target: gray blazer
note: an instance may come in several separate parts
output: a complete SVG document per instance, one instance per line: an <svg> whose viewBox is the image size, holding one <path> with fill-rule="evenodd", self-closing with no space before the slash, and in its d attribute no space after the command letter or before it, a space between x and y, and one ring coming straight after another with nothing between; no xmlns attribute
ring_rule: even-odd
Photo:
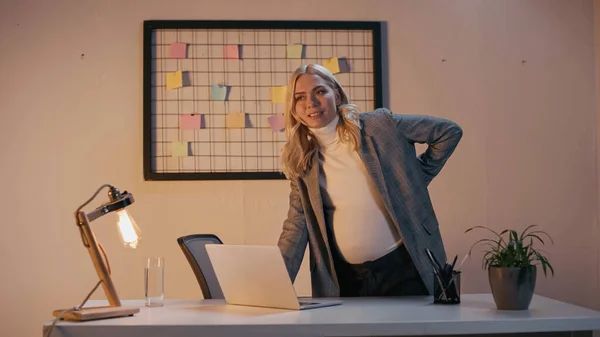
<svg viewBox="0 0 600 337"><path fill-rule="evenodd" d="M424 250L428 247L442 264L446 259L446 253L428 191L427 186L439 172L454 151L462 136L462 129L455 123L445 119L428 116L394 114L385 108L359 114L361 125L361 148L360 155L383 200L396 228L401 234L404 243L430 294L433 294L433 267ZM292 281L296 278L308 242L309 250L312 293L312 297L338 297L340 293L332 256L320 192L318 155L315 154L308 172L302 178L290 180L289 210L278 243ZM416 156L415 143L425 143L430 146L421 156Z"/></svg>

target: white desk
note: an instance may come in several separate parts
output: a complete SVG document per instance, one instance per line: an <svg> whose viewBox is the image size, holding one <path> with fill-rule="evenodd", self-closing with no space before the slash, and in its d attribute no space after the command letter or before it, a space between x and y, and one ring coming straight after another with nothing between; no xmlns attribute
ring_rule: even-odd
<svg viewBox="0 0 600 337"><path fill-rule="evenodd" d="M140 306L141 312L132 317L83 322L58 322L50 336L77 337L98 337L102 336L127 337L135 336L152 337L164 336L175 337L226 337L233 336L256 337L287 336L403 336L489 334L510 334L564 336L591 336L593 330L600 330L600 312L535 295L529 311L500 311L496 310L491 294L464 294L460 305L433 305L431 297L407 298L366 298L348 299L340 306L313 309L304 311L290 311L274 309L226 305L222 300L168 300L163 307L145 308L142 301L123 301L123 305ZM89 306L107 305L105 301L90 301ZM51 320L44 327L51 325Z"/></svg>

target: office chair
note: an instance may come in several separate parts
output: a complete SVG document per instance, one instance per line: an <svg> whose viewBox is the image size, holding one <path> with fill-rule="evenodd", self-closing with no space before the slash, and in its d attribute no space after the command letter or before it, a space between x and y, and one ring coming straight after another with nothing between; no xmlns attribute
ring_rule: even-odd
<svg viewBox="0 0 600 337"><path fill-rule="evenodd" d="M210 234L194 234L180 237L177 240L177 241L193 271L196 277L203 294L204 299L223 299L224 296L205 248L205 244L222 244L222 242L216 235Z"/></svg>

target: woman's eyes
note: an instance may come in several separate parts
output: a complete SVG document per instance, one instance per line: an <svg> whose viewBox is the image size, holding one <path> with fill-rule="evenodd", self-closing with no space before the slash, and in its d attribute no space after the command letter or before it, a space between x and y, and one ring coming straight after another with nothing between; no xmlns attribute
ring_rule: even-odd
<svg viewBox="0 0 600 337"><path fill-rule="evenodd" d="M320 89L316 91L317 94L322 95L326 93L327 92L323 89ZM296 96L296 100L303 100L307 97L303 96Z"/></svg>
<svg viewBox="0 0 600 337"><path fill-rule="evenodd" d="M324 89L318 89L318 90L314 92L318 95L323 95L327 93L328 92ZM300 96L296 96L296 101L301 101L306 99L306 96L304 95Z"/></svg>

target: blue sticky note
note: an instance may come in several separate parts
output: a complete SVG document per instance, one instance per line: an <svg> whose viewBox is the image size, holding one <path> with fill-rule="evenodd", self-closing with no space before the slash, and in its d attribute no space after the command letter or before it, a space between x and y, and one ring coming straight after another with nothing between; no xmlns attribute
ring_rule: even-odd
<svg viewBox="0 0 600 337"><path fill-rule="evenodd" d="M213 84L211 90L211 94L210 96L211 100L227 100L227 98L229 90L228 86L219 84Z"/></svg>

